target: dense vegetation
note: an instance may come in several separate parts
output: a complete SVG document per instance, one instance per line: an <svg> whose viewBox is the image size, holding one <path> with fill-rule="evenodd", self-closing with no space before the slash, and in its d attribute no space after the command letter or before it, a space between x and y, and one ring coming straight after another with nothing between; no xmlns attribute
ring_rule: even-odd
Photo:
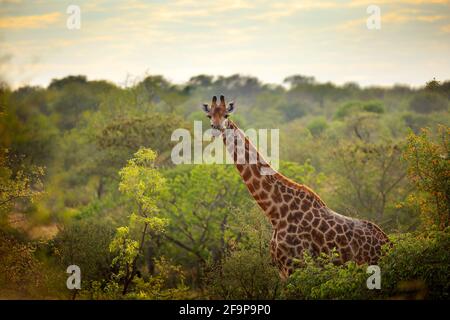
<svg viewBox="0 0 450 320"><path fill-rule="evenodd" d="M422 88L415 89L405 86L361 88L354 83L338 86L298 75L286 78L286 86L264 84L255 78L238 75L216 78L200 74L182 85L175 85L160 76L148 76L122 88L105 81L89 81L82 75L53 80L48 87L23 87L13 90L3 83L0 91L0 298L161 299L195 298L244 299L434 298L447 299L450 286L450 200L449 129L450 82L431 81ZM246 189L233 165L174 165L171 161L171 133L177 128L193 129L193 120L202 120L205 128L210 127L198 106L220 92L236 99L237 111L233 118L242 128L280 128L280 171L289 177L314 189L332 209L345 215L368 219L380 225L393 239L394 245L380 262L382 290L368 290L366 268L352 263L337 267L330 262L333 257L305 258L306 264L282 283L268 253L270 226ZM82 269L82 289L73 291L66 289L66 267L73 263Z"/></svg>

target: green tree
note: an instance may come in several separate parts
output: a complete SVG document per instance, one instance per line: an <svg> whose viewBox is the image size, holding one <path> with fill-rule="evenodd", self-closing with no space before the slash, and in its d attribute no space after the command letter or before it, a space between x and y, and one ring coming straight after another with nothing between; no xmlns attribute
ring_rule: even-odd
<svg viewBox="0 0 450 320"><path fill-rule="evenodd" d="M282 286L278 270L272 262L269 251L269 246L271 234L271 226L259 208L255 207L247 212L237 209L231 213L231 221L230 226L237 233L241 234L239 241L233 241L220 261L212 262L208 265L205 280L207 293L211 298L228 299L275 299L279 297Z"/></svg>
<svg viewBox="0 0 450 320"><path fill-rule="evenodd" d="M112 258L109 249L109 245L113 238L114 234L114 227L109 223L102 222L91 218L89 219L72 221L64 226L64 227L51 242L51 246L54 254L62 264L62 268L66 268L70 265L78 265L82 271L82 276L85 283L96 280L101 280L109 275Z"/></svg>
<svg viewBox="0 0 450 320"><path fill-rule="evenodd" d="M448 99L432 91L427 91L421 92L415 95L412 99L410 103L410 109L416 112L424 114L440 111L444 111L448 110Z"/></svg>
<svg viewBox="0 0 450 320"><path fill-rule="evenodd" d="M318 136L326 130L328 126L328 124L325 118L323 117L316 117L310 121L307 127L313 136Z"/></svg>
<svg viewBox="0 0 450 320"><path fill-rule="evenodd" d="M418 205L426 228L435 227L442 230L450 225L450 163L449 159L450 141L450 127L443 126L439 126L437 136L433 136L429 129L424 128L420 134L410 134L408 138L406 147L403 155L408 165L408 176L417 189L415 193L409 198L409 201Z"/></svg>
<svg viewBox="0 0 450 320"><path fill-rule="evenodd" d="M169 191L161 204L164 209L164 214L171 222L164 237L169 241L165 249L171 256L175 256L178 262L187 267L195 269L196 275L193 280L198 284L201 276L201 269L209 259L219 261L226 251L231 238L240 237L235 233L230 232L229 225L231 212L238 208L244 212L252 207L253 203L245 186L234 165L197 165L193 166L185 165L166 171L165 174Z"/></svg>
<svg viewBox="0 0 450 320"><path fill-rule="evenodd" d="M378 101L369 101L365 102L361 101L350 101L352 102L347 102L339 107L334 115L338 119L342 119L356 113L361 112L366 112L370 113L381 114L385 112L382 102Z"/></svg>
<svg viewBox="0 0 450 320"><path fill-rule="evenodd" d="M127 293L130 285L133 281L138 271L138 260L142 255L147 237L162 232L167 224L167 220L158 215L159 209L157 205L158 199L164 191L165 185L165 180L155 168L154 163L156 157L156 153L150 149L141 148L128 163L119 173L121 180L119 186L119 190L130 200L133 211L130 217L130 225L118 228L116 235L110 245L110 250L117 254L113 260L113 265L117 266L118 270L114 277L116 280L123 282L123 296ZM140 229L140 235L136 238L131 229Z"/></svg>
<svg viewBox="0 0 450 320"><path fill-rule="evenodd" d="M382 143L342 143L333 150L333 161L329 163L329 170L333 172L335 187L333 201L338 211L347 215L367 218L381 224L385 227L396 229L401 228L415 228L416 222L412 212L405 212L406 216L398 215L398 204L406 199L411 190L407 182L405 165L400 159L402 151L401 147L394 143L387 141Z"/></svg>

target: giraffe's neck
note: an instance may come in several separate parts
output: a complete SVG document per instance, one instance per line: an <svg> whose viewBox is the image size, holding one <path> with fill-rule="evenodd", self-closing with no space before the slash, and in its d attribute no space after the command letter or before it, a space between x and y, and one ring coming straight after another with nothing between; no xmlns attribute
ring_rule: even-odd
<svg viewBox="0 0 450 320"><path fill-rule="evenodd" d="M228 151L231 155L238 170L250 193L271 221L272 225L276 226L280 220L286 216L288 212L296 210L301 213L308 211L313 204L318 207L325 206L324 202L311 190L303 185L297 184L276 171L268 164L253 144L237 126L233 121L227 120L227 129L223 134L223 139Z"/></svg>

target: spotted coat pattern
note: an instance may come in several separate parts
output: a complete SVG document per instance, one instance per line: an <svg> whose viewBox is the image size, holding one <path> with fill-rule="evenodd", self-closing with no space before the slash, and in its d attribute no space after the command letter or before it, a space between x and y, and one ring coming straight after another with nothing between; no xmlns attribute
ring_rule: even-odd
<svg viewBox="0 0 450 320"><path fill-rule="evenodd" d="M256 163L247 162L243 163L237 163L237 142L230 142L224 133L223 138L229 152L233 155L236 166L243 180L251 194L270 220L273 229L273 233L270 243L270 250L273 261L278 267L282 278L287 278L294 270L294 258L301 260L304 251L308 251L311 255L316 256L323 252L328 254L335 248L340 257L338 262L342 263L351 260L359 264L375 264L381 256L381 249L384 244L389 243L387 236L378 226L371 222L343 216L331 210L312 190L305 186L294 182L281 174L276 172L270 175L261 175L261 168L270 166L264 161L260 161L260 157ZM250 150L258 154L254 146L237 126L232 121L228 120L226 129L233 130L235 135L245 140L245 152L247 161Z"/></svg>

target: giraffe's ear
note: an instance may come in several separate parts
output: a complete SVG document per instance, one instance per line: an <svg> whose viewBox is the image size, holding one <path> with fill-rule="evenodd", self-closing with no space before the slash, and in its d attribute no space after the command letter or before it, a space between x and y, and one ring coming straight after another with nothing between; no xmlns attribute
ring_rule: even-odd
<svg viewBox="0 0 450 320"><path fill-rule="evenodd" d="M208 104L204 103L203 105L202 103L202 109L205 113L209 113L210 109L209 111L209 107Z"/></svg>
<svg viewBox="0 0 450 320"><path fill-rule="evenodd" d="M234 102L230 102L228 107L227 110L227 114L229 114L233 112L234 112L235 108L235 104Z"/></svg>

